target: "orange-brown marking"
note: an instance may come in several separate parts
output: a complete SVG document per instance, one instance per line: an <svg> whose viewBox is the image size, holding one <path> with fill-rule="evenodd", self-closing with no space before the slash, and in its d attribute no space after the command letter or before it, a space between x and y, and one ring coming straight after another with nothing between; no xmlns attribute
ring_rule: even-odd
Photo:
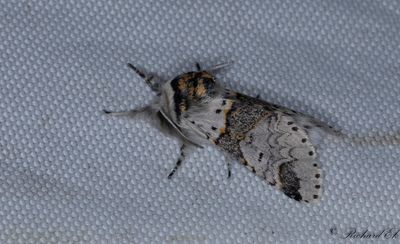
<svg viewBox="0 0 400 244"><path fill-rule="evenodd" d="M183 78L179 80L178 83L178 87L180 91L185 91L187 87L187 82L186 84L185 78L184 80Z"/></svg>
<svg viewBox="0 0 400 244"><path fill-rule="evenodd" d="M205 96L207 91L204 85L204 83L203 79L200 79L198 82L198 84L196 88L196 96L200 97L204 97Z"/></svg>
<svg viewBox="0 0 400 244"><path fill-rule="evenodd" d="M224 117L223 120L224 118L224 123L226 123L227 117L227 115L231 109L232 103L232 101L231 100L227 100L227 104L226 102L225 107L228 107L224 109L223 110ZM226 133L226 126L219 128L220 135L218 136L220 136ZM217 138L212 141L215 145L217 139L219 138Z"/></svg>
<svg viewBox="0 0 400 244"><path fill-rule="evenodd" d="M185 104L183 103L182 102L179 106L179 108L181 112L185 112L187 108Z"/></svg>

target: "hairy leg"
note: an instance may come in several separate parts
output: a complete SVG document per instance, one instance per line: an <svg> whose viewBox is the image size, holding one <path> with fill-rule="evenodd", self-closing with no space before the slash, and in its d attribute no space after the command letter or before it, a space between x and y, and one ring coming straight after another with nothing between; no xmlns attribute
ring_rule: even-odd
<svg viewBox="0 0 400 244"><path fill-rule="evenodd" d="M159 84L162 82L153 75L147 74L143 71L134 66L133 64L129 63L128 62L128 67L132 69L137 74L142 78L151 89L159 94L161 85Z"/></svg>
<svg viewBox="0 0 400 244"><path fill-rule="evenodd" d="M108 115L114 116L125 117L132 117L136 115L144 112L148 112L151 111L151 107L150 106L146 106L141 108L124 111L115 111L105 110L104 108L103 112Z"/></svg>
<svg viewBox="0 0 400 244"><path fill-rule="evenodd" d="M171 179L175 173L181 165L183 160L185 159L185 154L186 156L185 151L186 146L187 145L183 144L180 149L180 155L174 167L168 176L168 179Z"/></svg>
<svg viewBox="0 0 400 244"><path fill-rule="evenodd" d="M231 167L232 169L231 163L229 160L227 163L228 177L227 175L228 180L231 176Z"/></svg>

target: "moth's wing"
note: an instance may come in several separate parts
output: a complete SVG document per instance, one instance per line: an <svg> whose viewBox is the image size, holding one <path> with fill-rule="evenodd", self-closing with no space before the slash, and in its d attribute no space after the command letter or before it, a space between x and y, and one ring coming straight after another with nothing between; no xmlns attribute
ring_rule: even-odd
<svg viewBox="0 0 400 244"><path fill-rule="evenodd" d="M306 202L315 202L319 200L322 190L322 184L320 166L316 159L316 153L313 143L321 132L317 124L305 117L284 108L250 97L229 91L224 95L211 99L205 103L192 106L186 111L180 124L186 133L194 133L213 142L224 151L236 158L257 175L261 177L293 199Z"/></svg>
<svg viewBox="0 0 400 244"><path fill-rule="evenodd" d="M233 103L232 99L226 98L222 96L219 96L200 103L193 104L183 113L180 125L184 130L186 134L192 138L196 137L198 141L204 140L213 141L217 139L225 130L226 124L226 115L230 109Z"/></svg>
<svg viewBox="0 0 400 244"><path fill-rule="evenodd" d="M337 134L332 128L317 120L307 115L302 114L284 107L263 101L259 99L240 94L236 94L236 102L240 108L240 104L254 104L254 106L261 106L266 111L257 121L246 134L244 140L239 142L239 147L244 160L241 160L249 169L283 192L288 196L296 200L304 202L318 202L321 197L322 191L322 176L315 146L326 133Z"/></svg>
<svg viewBox="0 0 400 244"><path fill-rule="evenodd" d="M320 120L306 114L301 113L283 106L268 102L264 101L263 100L238 93L236 93L237 100L244 102L254 103L259 104L264 104L265 108L272 111L275 110L282 112L282 113L293 117L295 121L303 125L307 129L312 127L315 130L310 132L326 133L325 132L331 135L337 136L341 136L343 135L341 131L325 123Z"/></svg>
<svg viewBox="0 0 400 244"><path fill-rule="evenodd" d="M318 202L322 193L322 180L320 166L316 158L317 154L311 138L309 134L310 130L305 129L297 122L295 118L278 111L271 111L271 113L259 120L255 127L246 133L245 139L239 142L241 152L248 165L245 166L293 199L306 202Z"/></svg>

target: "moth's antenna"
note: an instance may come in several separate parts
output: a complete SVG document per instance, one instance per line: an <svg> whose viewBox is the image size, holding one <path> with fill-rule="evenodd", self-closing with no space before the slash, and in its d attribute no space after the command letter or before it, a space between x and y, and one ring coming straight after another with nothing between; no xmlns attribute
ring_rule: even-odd
<svg viewBox="0 0 400 244"><path fill-rule="evenodd" d="M227 61L229 62L226 62L218 64L206 69L208 71L216 71L227 67L233 64L235 62L231 61Z"/></svg>
<svg viewBox="0 0 400 244"><path fill-rule="evenodd" d="M136 74L137 74L144 79L146 79L146 77L145 73L140 70L130 63L126 64L128 65L128 67L134 70Z"/></svg>
<svg viewBox="0 0 400 244"><path fill-rule="evenodd" d="M159 92L159 84L157 82L153 82L154 77L153 75L149 75L137 68L132 64L131 63L127 63L128 67L135 71L135 73L139 75L147 84L151 89L157 92Z"/></svg>

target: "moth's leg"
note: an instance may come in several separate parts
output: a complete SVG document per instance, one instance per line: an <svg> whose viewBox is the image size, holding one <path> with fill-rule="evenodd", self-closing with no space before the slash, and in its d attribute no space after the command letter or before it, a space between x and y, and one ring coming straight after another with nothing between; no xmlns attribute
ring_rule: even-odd
<svg viewBox="0 0 400 244"><path fill-rule="evenodd" d="M230 161L228 161L227 164L228 175L227 178L229 179L231 176L231 170L232 166Z"/></svg>
<svg viewBox="0 0 400 244"><path fill-rule="evenodd" d="M186 145L184 144L183 143L180 149L180 155L174 167L168 176L168 179L171 179L175 173L181 165L183 160L185 159L185 154L186 156L185 151Z"/></svg>
<svg viewBox="0 0 400 244"><path fill-rule="evenodd" d="M135 73L139 75L154 92L160 93L160 85L161 81L156 77L154 75L148 74L147 74L143 71L139 69L130 63L127 63L128 67L135 71Z"/></svg>
<svg viewBox="0 0 400 244"><path fill-rule="evenodd" d="M141 108L124 111L113 111L105 110L104 108L103 112L108 115L115 116L128 117L132 117L136 115L144 112L148 112L151 110L151 106L146 106Z"/></svg>

